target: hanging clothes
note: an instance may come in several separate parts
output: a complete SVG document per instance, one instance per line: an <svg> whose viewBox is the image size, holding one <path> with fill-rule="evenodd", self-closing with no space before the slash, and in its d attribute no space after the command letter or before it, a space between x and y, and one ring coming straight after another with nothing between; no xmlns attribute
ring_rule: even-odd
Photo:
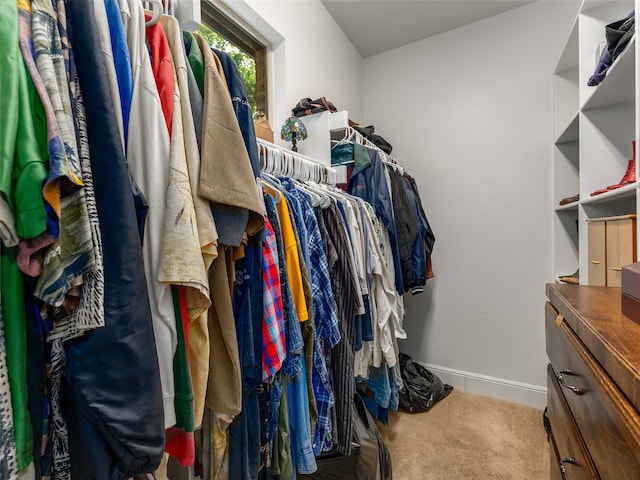
<svg viewBox="0 0 640 480"><path fill-rule="evenodd" d="M99 474L101 479L108 471L115 479L130 472L151 472L161 460L164 443L164 427L159 375L147 292L145 286L142 254L129 178L104 69L91 2L67 2L67 12L73 33L72 42L83 44L86 48L75 51L78 74L87 109L87 125L97 207L103 241L103 252L105 268L105 316L110 321L102 328L69 344L66 380L63 384L63 401L67 406L72 478ZM143 424L131 418L131 412L136 412L135 419L144 419ZM111 232L118 232L117 239Z"/></svg>

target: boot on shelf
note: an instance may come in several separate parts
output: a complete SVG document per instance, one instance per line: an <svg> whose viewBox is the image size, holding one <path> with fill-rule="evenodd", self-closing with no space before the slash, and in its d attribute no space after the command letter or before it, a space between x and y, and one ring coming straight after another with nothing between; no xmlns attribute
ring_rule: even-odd
<svg viewBox="0 0 640 480"><path fill-rule="evenodd" d="M579 284L579 268L574 274L570 275L564 275L557 278L561 282L569 284Z"/></svg>
<svg viewBox="0 0 640 480"><path fill-rule="evenodd" d="M578 194L572 196L563 198L564 199L560 200L559 205L562 206L575 202L576 202L580 199L580 195Z"/></svg>
<svg viewBox="0 0 640 480"><path fill-rule="evenodd" d="M591 193L591 197L592 196L598 195L624 186L636 182L636 142L634 139L632 142L632 158L628 161L628 165L625 173L621 180L618 184L608 186L606 189L601 189Z"/></svg>

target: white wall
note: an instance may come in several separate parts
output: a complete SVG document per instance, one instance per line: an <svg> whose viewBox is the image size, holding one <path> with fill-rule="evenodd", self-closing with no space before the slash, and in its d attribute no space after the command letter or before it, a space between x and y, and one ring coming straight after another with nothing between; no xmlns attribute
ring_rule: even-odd
<svg viewBox="0 0 640 480"><path fill-rule="evenodd" d="M304 97L316 98L324 96L340 110L348 110L353 119L363 118L362 74L362 58L319 0L278 1L274 0L223 0L226 4L272 42L274 49L274 89L275 99L274 112L270 119L275 130L278 130L297 102ZM261 27L264 22L268 25Z"/></svg>
<svg viewBox="0 0 640 480"><path fill-rule="evenodd" d="M538 406L544 405L546 353L544 335L544 283L552 281L551 148L552 140L551 75L578 9L575 1L542 1L364 60L364 86L365 124L372 124L394 147L393 154L416 178L436 240L433 261L435 274L424 294L406 299L408 340L402 342L400 349L430 366L446 380L459 387Z"/></svg>

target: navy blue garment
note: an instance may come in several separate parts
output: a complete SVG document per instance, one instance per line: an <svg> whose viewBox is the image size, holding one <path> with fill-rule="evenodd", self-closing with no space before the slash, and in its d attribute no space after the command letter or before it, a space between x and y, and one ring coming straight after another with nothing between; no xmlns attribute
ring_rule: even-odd
<svg viewBox="0 0 640 480"><path fill-rule="evenodd" d="M370 294L368 294L363 296L365 311L365 313L362 318L362 341L374 341L374 336L372 310L372 300ZM371 281L373 265L373 258L369 242L369 235L373 235L373 232L369 232L368 226L366 221L363 221L363 233L365 249L365 263L366 269L365 276L367 283L368 291L371 292ZM364 219L367 214L365 213L363 203L359 202L359 208L361 217Z"/></svg>
<svg viewBox="0 0 640 480"><path fill-rule="evenodd" d="M234 109L247 150L255 178L260 176L259 156L256 139L255 130L251 108L243 83L236 64L231 56L224 52L212 48L212 50L221 62L232 101Z"/></svg>
<svg viewBox="0 0 640 480"><path fill-rule="evenodd" d="M404 292L408 291L413 285L413 279L412 250L419 233L419 228L417 216L417 211L411 203L404 188L404 181L401 175L395 168L387 168L390 177L392 193L394 216L403 278Z"/></svg>
<svg viewBox="0 0 640 480"><path fill-rule="evenodd" d="M245 250L245 256L240 262L240 267L236 269L234 288L233 306L242 372L242 411L234 420L230 427L229 471L231 478L241 480L252 480L257 478L260 460L261 427L258 388L261 382L261 335L262 313L262 256L261 241L253 236Z"/></svg>
<svg viewBox="0 0 640 480"><path fill-rule="evenodd" d="M417 205L419 209L420 215L424 221L426 228L426 233L424 239L424 245L426 256L426 261L428 262L432 254L435 241L435 236L429 222L423 207L422 201L420 195L415 179L405 172L404 177L411 187L415 195Z"/></svg>
<svg viewBox="0 0 640 480"><path fill-rule="evenodd" d="M81 2L68 0L66 4L73 43L82 47L75 50L76 65L81 89L86 102L86 116L96 201L103 245L105 288L104 296L105 326L67 343L67 373L61 387L62 403L68 423L72 479L126 479L138 473L149 473L157 468L163 455L165 440L163 407L159 371L134 201L111 98L91 0Z"/></svg>
<svg viewBox="0 0 640 480"><path fill-rule="evenodd" d="M45 366L47 355L47 350L51 349L45 338L48 332L40 331L44 324L39 315L39 309L28 286L28 282L25 282L27 356L28 409L31 421L34 442L33 449L36 479L42 477L41 461L42 439L45 422L45 411L46 407L45 390L46 381Z"/></svg>
<svg viewBox="0 0 640 480"><path fill-rule="evenodd" d="M354 168L348 183L348 193L363 199L374 207L377 216L388 230L394 262L394 269L396 290L402 295L404 291L400 255L398 247L397 233L394 218L391 193L388 187L385 175L384 166L378 151L356 144L347 143L336 147L332 152L332 163L335 154L345 156L345 152L336 151L340 149L348 152L350 148L354 159Z"/></svg>
<svg viewBox="0 0 640 480"><path fill-rule="evenodd" d="M402 177L402 185L410 205L413 210L416 214L419 232L414 241L411 252L411 280L410 285L412 294L423 292L422 291L427 279L427 253L425 247L426 238L428 230L428 223L421 213L421 209L419 202L411 185L406 177Z"/></svg>

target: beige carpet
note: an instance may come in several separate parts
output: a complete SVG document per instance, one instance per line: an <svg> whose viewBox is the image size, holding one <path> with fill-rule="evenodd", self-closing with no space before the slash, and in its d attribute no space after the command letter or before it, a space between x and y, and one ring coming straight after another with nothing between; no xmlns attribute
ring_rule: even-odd
<svg viewBox="0 0 640 480"><path fill-rule="evenodd" d="M393 478L399 480L544 480L549 480L549 448L542 420L542 411L527 406L503 401L454 389L450 395L425 413L409 413L401 412L390 414L389 426L379 426L390 452L393 466Z"/></svg>

